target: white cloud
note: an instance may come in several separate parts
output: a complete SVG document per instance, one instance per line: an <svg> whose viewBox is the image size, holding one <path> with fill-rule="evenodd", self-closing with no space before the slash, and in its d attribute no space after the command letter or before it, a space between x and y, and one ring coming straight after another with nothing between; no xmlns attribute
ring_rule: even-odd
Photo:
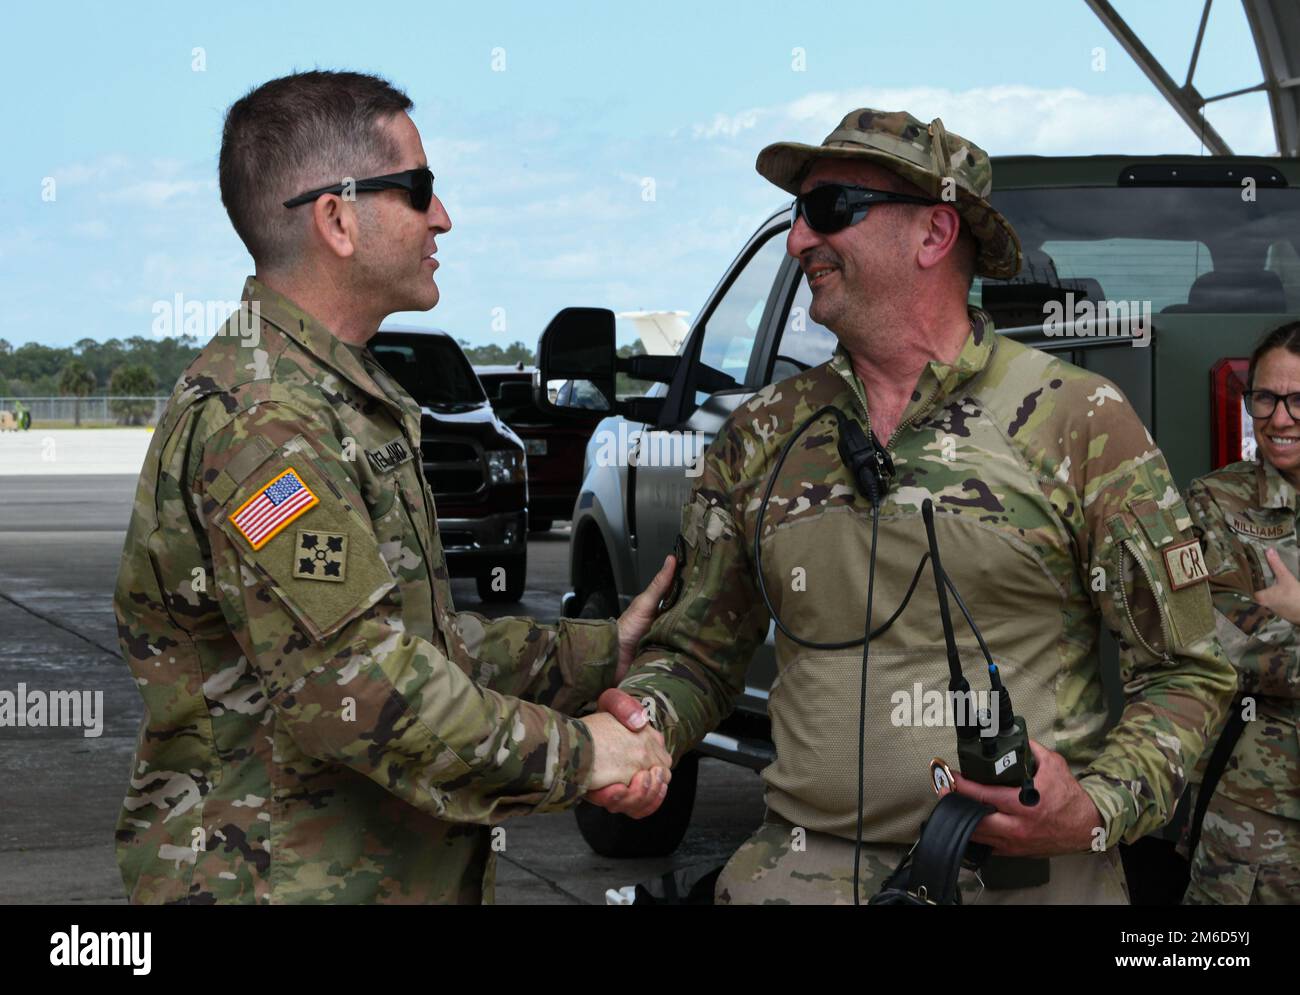
<svg viewBox="0 0 1300 995"><path fill-rule="evenodd" d="M849 110L858 107L908 110L923 121L939 116L948 128L962 134L993 155L1022 154L1049 155L1199 153L1201 143L1162 98L1155 93L1091 94L1075 89L1006 85L955 91L939 88L867 88L810 94L786 103L745 111L733 116L717 113L711 121L692 125L692 137L714 141L741 140L755 152L767 142L790 139L816 144L829 134ZM1244 101L1212 110L1211 123L1223 118L1222 132L1238 154L1270 154L1273 150L1272 128L1266 105Z"/></svg>
<svg viewBox="0 0 1300 995"><path fill-rule="evenodd" d="M153 179L132 183L111 191L105 195L105 200L136 204L155 209L166 207L175 199L206 191L214 191L218 188L215 180L173 180Z"/></svg>

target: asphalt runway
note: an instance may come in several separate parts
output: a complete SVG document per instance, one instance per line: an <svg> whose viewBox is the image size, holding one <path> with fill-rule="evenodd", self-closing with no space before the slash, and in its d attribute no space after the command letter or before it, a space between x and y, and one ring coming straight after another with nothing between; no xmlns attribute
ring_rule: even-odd
<svg viewBox="0 0 1300 995"><path fill-rule="evenodd" d="M103 692L103 735L89 739L78 729L0 727L0 903L111 903L125 900L113 853L113 831L124 793L142 710L141 700L117 649L111 598L135 484L135 474L96 472L134 458L137 439L113 440L112 461L100 458L78 438L64 453L78 452L89 474L59 471L44 475L24 472L34 450L26 439L21 462L14 446L4 450L0 474L0 689L14 691L20 681L33 689ZM569 812L510 820L498 870L498 904L603 904L606 889L647 880L680 867L723 862L763 818L761 783L755 774L718 761L703 760L692 826L679 850L666 859L619 861L597 856L585 845ZM490 615L523 614L554 621L567 580L568 530L563 526L530 540L528 588L520 605L481 606L472 579L453 582L456 606Z"/></svg>

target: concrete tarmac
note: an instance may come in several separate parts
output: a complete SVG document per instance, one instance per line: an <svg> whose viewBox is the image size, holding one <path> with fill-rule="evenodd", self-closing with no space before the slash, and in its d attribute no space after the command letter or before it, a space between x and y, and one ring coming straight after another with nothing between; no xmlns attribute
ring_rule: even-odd
<svg viewBox="0 0 1300 995"><path fill-rule="evenodd" d="M117 649L112 594L135 485L135 474L97 472L135 458L132 440L108 440L103 430L78 435L106 438L102 461L77 438L78 465L91 472L26 473L39 444L6 449L0 466L0 689L85 690L103 692L103 735L89 739L78 729L0 727L0 903L111 903L125 900L113 853L113 831L124 794L143 704ZM646 880L682 867L722 863L763 819L761 783L755 774L718 761L703 760L693 822L682 845L669 858L615 861L594 855L580 835L570 812L507 821L506 847L498 862L498 904L603 904L606 889ZM521 605L480 606L472 579L453 582L456 606L492 615L523 614L554 621L567 580L568 530L563 526L530 540L528 589Z"/></svg>

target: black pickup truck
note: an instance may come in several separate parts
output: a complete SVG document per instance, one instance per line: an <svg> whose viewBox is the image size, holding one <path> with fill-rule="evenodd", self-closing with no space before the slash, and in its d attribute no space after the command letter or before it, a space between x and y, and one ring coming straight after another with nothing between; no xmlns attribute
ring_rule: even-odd
<svg viewBox="0 0 1300 995"><path fill-rule="evenodd" d="M370 343L370 349L381 364L421 406L421 455L423 470L434 494L439 530L452 577L475 577L480 598L486 602L514 602L522 597L526 581L528 487L524 446L518 436L497 417L470 363L455 340L443 331L384 325Z"/></svg>

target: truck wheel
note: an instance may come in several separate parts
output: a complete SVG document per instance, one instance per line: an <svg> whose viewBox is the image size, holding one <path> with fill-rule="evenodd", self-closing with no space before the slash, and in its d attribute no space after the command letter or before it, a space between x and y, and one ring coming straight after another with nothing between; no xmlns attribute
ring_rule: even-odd
<svg viewBox="0 0 1300 995"><path fill-rule="evenodd" d="M490 566L476 576L477 589L481 601L487 603L519 602L524 594L527 569L527 558L525 553L502 560ZM504 578L497 570L504 567ZM504 581L504 589L494 589L502 586Z"/></svg>
<svg viewBox="0 0 1300 995"><path fill-rule="evenodd" d="M690 823L697 788L699 753L691 752L683 757L674 770L664 802L654 814L639 820L613 813L587 802L580 802L574 811L581 835L594 852L607 858L635 858L668 856L679 846Z"/></svg>
<svg viewBox="0 0 1300 995"><path fill-rule="evenodd" d="M587 593L577 616L582 619L605 619L616 618L619 614L617 607L617 597L612 591L604 589L595 589Z"/></svg>

